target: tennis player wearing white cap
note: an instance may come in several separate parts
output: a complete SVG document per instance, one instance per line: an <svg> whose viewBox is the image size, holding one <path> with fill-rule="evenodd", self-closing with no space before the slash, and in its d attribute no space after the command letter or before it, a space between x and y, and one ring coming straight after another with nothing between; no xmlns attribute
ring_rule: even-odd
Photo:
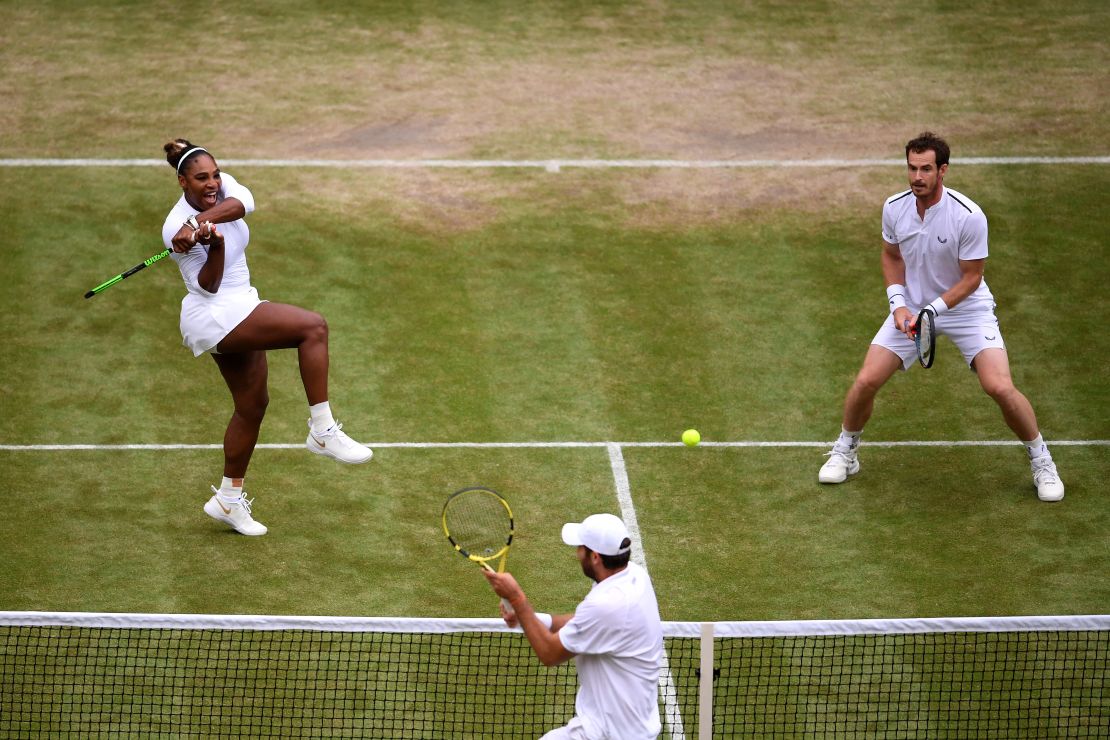
<svg viewBox="0 0 1110 740"><path fill-rule="evenodd" d="M567 523L562 530L563 542L576 548L583 573L596 582L573 614L552 615L535 612L524 592L511 574L482 571L496 593L510 602L516 614L501 613L509 627L521 626L541 662L550 667L575 659L580 685L576 698L576 715L567 725L544 734L543 740L644 740L657 738L661 730L657 693L663 646L662 628L656 596L648 574L640 565L630 562L631 542L623 520L611 514L593 514L580 523Z"/></svg>

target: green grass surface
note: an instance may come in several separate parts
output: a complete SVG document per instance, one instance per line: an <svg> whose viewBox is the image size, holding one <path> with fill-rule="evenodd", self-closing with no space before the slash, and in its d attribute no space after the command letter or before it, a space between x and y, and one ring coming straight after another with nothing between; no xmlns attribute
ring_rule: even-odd
<svg viewBox="0 0 1110 740"><path fill-rule="evenodd" d="M444 183L496 211L488 222L452 235L402 218L405 177L383 179L378 203L362 218L335 219L327 199L299 188L295 172L241 173L263 206L252 222L251 267L262 296L320 309L332 326L332 401L355 437L378 442L676 441L682 429L696 425L708 441L822 441L837 433L840 402L882 312L872 213L768 213L736 223L647 229L614 204L642 175L444 175ZM439 540L437 507L454 488L482 482L504 492L518 510L522 531L511 565L544 607L570 609L586 585L557 534L561 521L597 510L618 510L605 450L385 450L368 467L345 467L292 450L258 451L247 482L259 516L273 531L259 541L228 535L199 512L210 483L219 483L219 451L2 451L12 506L5 520L3 602L9 608L480 616L490 610L484 583ZM1069 493L1061 507L1038 504L1020 448L871 449L864 452L865 475L841 489L815 485L819 449L627 449L630 485L666 619L844 617L1105 611L1106 507L1098 493L1107 447L1056 448ZM211 361L180 348L176 324L180 280L172 263L158 264L89 301L80 298L87 287L158 248L153 233L174 193L159 170L0 170L0 192L51 204L47 213L11 207L17 240L5 236L9 265L20 277L5 293L2 438L20 444L218 443L229 412L227 394ZM995 187L1003 168L963 169L958 188L983 195L995 236L987 277L996 293L1018 384L1033 401L1048 439L1108 439L1106 375L1110 341L1088 320L1101 278L1089 265L1103 222L1090 216L1107 177L1101 168L1033 168L1010 189ZM866 438L877 440L1008 440L1010 434L953 347L942 341L936 368L897 376L883 392ZM292 352L271 353L271 403L262 442L302 441L306 412ZM327 191L375 187L373 173L307 173ZM867 176L861 200L876 201L899 186L900 174L882 169ZM85 235L88 213L116 210L130 204L107 234ZM213 588L213 563L236 564ZM534 198L508 199L498 189L532 191ZM1046 217L1029 216L1030 200Z"/></svg>
<svg viewBox="0 0 1110 740"><path fill-rule="evenodd" d="M617 483L606 448L394 448L384 442L675 442L689 426L708 441L831 441L838 428L842 398L883 315L880 204L905 185L897 166L735 170L333 170L224 167L254 191L259 210L250 217L252 280L266 299L298 304L324 313L331 327L331 401L347 432L379 446L370 465L344 467L293 448L257 450L247 482L265 538L240 538L200 511L212 483L219 483L220 450L0 450L0 610L424 616L494 616L497 602L474 566L453 554L438 527L441 502L457 487L485 483L509 497L519 522L509 565L542 610L569 611L589 588L558 527L595 511L618 512ZM1105 2L0 2L0 158L157 158L164 142L181 135L210 148L219 159L643 158L683 159L898 159L904 141L927 127L949 137L956 156L946 182L979 202L991 224L987 275L1018 383L1049 440L1110 440L1110 338L1100 309L1109 273L1106 164L962 166L961 157L1022 155L1106 156L1110 12ZM1110 503L1104 494L1110 447L1103 443L1053 447L1068 496L1058 505L1037 502L1022 449L1015 446L863 447L863 474L844 487L819 487L823 447L624 447L622 451L647 563L667 621L1108 613ZM86 291L161 249L160 226L179 191L168 167L0 167L0 444L218 444L231 409L227 391L209 358L192 359L177 333L181 278L167 259L88 301ZM1 650L0 727L15 716L16 698L49 686L54 707L72 695L96 696L92 716L63 707L5 731L121 733L120 718L142 718L137 735L229 728L226 696L271 719L290 657L279 654L275 676L216 676L207 695L191 684L173 699L163 689L165 656L143 655L110 644L76 687L53 694L54 658ZM1010 440L997 408L943 339L935 368L896 376L880 396L866 441ZM897 727L860 714L860 702L821 704L845 683L839 676L780 689L831 730L968 737L974 728L925 700L923 725ZM996 707L988 731L1038 734L1099 729L1098 689L1069 680L1040 715L1029 686L987 688L1029 723L1005 727ZM301 443L307 415L293 352L270 353L270 405L262 443ZM361 717L415 722L424 710L383 708L358 672L337 694L301 706L328 713L337 696ZM676 685L684 703L693 698L695 657L669 646ZM983 688L981 671L943 680L939 704L968 708L961 681ZM762 665L798 676L799 661L776 643ZM891 668L913 686L929 683L913 656ZM730 736L765 700L716 726ZM451 676L454 656L417 682ZM126 688L113 696L102 677L121 673ZM755 675L725 672L718 690ZM525 686L505 710L534 703ZM130 697L152 693L151 716Z"/></svg>
<svg viewBox="0 0 1110 740"><path fill-rule="evenodd" d="M516 157L557 156L743 156L745 152L891 156L890 130L900 142L928 123L960 140L960 154L1086 154L1105 145L1109 9L1097 0L1061 4L1048 1L911 4L902 2L753 2L737 3L511 2L323 3L275 2L201 3L189 20L170 2L7 2L0 3L0 85L2 156L155 156L163 140L185 134L235 156L348 156L369 146L435 155Z"/></svg>

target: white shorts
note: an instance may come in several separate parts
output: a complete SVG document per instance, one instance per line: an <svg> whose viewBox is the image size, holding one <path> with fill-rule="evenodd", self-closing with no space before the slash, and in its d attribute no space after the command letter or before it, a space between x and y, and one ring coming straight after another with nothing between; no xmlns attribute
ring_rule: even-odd
<svg viewBox="0 0 1110 740"><path fill-rule="evenodd" d="M946 313L935 317L935 330L938 335L946 336L958 347L969 367L977 355L984 349L993 348L1006 349L997 319L992 311L976 311L968 314ZM895 328L891 313L870 343L889 349L901 358L904 369L909 369L917 360L916 346L913 340Z"/></svg>
<svg viewBox="0 0 1110 740"><path fill-rule="evenodd" d="M197 357L206 352L215 354L218 343L246 318L262 302L253 286L245 290L226 295L218 293L211 298L189 293L183 298L180 316L180 329L184 343Z"/></svg>

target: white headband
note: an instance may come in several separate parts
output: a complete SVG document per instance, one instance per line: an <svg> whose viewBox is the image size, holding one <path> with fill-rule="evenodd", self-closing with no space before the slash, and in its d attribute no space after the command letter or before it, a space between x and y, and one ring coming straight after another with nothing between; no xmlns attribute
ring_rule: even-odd
<svg viewBox="0 0 1110 740"><path fill-rule="evenodd" d="M177 174L181 175L180 174L181 166L190 155L197 152L203 152L207 153L207 150L202 147L193 147L185 152L179 160L178 164L176 168Z"/></svg>

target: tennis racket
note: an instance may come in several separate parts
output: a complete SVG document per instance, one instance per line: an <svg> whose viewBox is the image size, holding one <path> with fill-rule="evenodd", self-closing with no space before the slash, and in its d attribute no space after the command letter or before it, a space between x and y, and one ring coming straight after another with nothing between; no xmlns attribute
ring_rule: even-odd
<svg viewBox="0 0 1110 740"><path fill-rule="evenodd" d="M934 312L926 306L919 314L913 330L914 338L919 361L922 367L931 368L934 359L935 343Z"/></svg>
<svg viewBox="0 0 1110 740"><path fill-rule="evenodd" d="M126 278L158 261L172 253L170 249L165 249L160 253L153 256L141 263L118 275L96 287L88 291L84 296L86 299L90 298Z"/></svg>
<svg viewBox="0 0 1110 740"><path fill-rule="evenodd" d="M492 489L478 486L462 489L452 494L444 505L441 518L443 531L454 548L458 553L488 570L495 571L490 562L497 560L496 572L504 572L506 559L514 535L514 522L512 512L508 502ZM508 601L502 597L501 603L510 614L514 612Z"/></svg>

